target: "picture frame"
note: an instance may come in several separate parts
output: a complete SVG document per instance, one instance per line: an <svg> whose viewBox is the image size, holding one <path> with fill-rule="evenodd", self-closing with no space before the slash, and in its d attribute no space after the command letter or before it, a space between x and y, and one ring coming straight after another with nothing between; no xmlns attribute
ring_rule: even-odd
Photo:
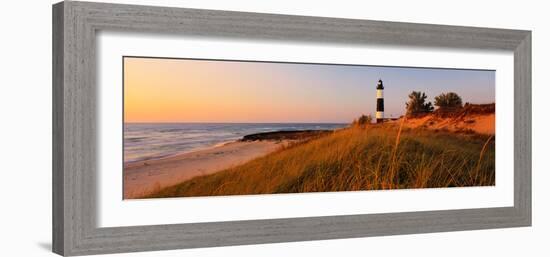
<svg viewBox="0 0 550 257"><path fill-rule="evenodd" d="M254 244L392 235L530 226L531 222L531 31L453 26L268 14L84 2L65 1L53 5L53 164L53 252L64 256ZM342 43L359 45L368 44L381 44L401 46L514 51L514 207L507 207L330 216L196 223L116 227L97 227L97 152L96 109L97 105L96 78L96 33L101 30L158 33L281 41Z"/></svg>

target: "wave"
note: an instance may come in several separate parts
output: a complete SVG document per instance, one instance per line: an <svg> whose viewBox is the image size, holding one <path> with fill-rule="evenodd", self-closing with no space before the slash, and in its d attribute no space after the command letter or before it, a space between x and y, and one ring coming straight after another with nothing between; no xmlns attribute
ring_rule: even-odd
<svg viewBox="0 0 550 257"><path fill-rule="evenodd" d="M289 124L263 123L256 124L250 123L237 124L233 123L175 123L171 124L161 123L149 123L145 124L139 123L126 123L124 126L124 164L140 161L164 158L178 154L206 149L223 145L233 142L242 138L246 135L265 132L287 130L333 130L345 127L348 124L310 123L293 123Z"/></svg>

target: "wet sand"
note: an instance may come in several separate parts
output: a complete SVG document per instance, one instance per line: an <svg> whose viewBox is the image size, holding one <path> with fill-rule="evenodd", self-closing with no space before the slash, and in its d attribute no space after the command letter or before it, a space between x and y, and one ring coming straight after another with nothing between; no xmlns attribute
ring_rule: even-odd
<svg viewBox="0 0 550 257"><path fill-rule="evenodd" d="M181 154L161 159L142 161L125 165L124 170L124 199L135 199L166 187L174 185L190 179L194 177L210 174L238 165L280 149L280 147L288 142L284 140L259 140L255 141L239 141L230 143L209 149L186 153Z"/></svg>

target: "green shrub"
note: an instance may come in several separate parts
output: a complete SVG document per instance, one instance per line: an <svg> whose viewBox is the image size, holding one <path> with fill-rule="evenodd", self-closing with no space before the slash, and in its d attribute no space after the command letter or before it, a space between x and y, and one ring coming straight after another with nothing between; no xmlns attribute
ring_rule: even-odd
<svg viewBox="0 0 550 257"><path fill-rule="evenodd" d="M449 92L447 93L443 93L438 96L435 97L434 105L438 107L439 109L444 110L455 110L461 108L462 108L462 101L461 97L457 94L453 92Z"/></svg>
<svg viewBox="0 0 550 257"><path fill-rule="evenodd" d="M426 102L427 97L425 93L417 91L414 91L409 94L409 100L406 104L406 109L408 117L409 116L414 116L428 113L433 111L434 109L431 102Z"/></svg>

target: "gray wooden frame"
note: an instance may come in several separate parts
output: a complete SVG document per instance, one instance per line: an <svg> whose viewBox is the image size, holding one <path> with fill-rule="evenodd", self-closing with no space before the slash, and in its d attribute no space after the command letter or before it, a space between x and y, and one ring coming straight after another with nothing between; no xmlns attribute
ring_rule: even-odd
<svg viewBox="0 0 550 257"><path fill-rule="evenodd" d="M266 14L128 5L66 1L53 5L53 251L62 255L77 255L250 244L390 235L527 226L531 225L531 31L450 26ZM514 51L514 130L514 206L510 207L398 213L297 218L144 226L99 228L96 224L96 59L95 37L98 30L147 32L251 39L360 44L377 44Z"/></svg>

